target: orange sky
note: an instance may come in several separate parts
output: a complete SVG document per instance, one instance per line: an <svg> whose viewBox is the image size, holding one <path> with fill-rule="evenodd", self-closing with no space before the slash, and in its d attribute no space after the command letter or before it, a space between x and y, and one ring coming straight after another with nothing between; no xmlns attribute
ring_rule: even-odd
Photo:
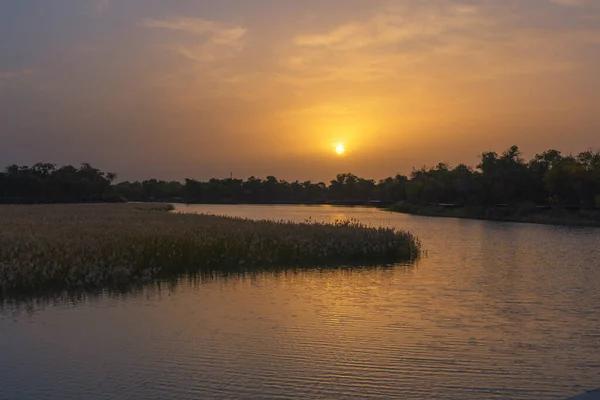
<svg viewBox="0 0 600 400"><path fill-rule="evenodd" d="M593 0L396 0L219 1L165 0L69 0L62 2L30 1L0 3L0 35L13 40L0 42L0 158L2 164L47 161L61 164L89 162L103 169L118 172L122 179L209 177L274 175L287 179L329 180L338 172L351 172L368 177L379 178L441 161L475 163L482 150L501 150L518 143L528 156L552 147L568 152L600 147L600 2ZM335 144L343 141L347 150L343 158L335 155Z"/></svg>

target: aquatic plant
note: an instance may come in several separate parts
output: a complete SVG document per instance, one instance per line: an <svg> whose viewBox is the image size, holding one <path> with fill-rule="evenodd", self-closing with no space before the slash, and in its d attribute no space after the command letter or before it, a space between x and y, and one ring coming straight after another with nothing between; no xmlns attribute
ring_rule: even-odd
<svg viewBox="0 0 600 400"><path fill-rule="evenodd" d="M418 256L420 249L419 241L407 232L386 228L366 227L355 221L339 221L333 224L307 222L302 223L259 221L210 215L196 215L161 212L169 209L168 205L146 204L86 204L71 205L0 206L0 291L35 291L50 288L97 287L173 277L183 273L238 270L287 266L310 266L371 265L408 261Z"/></svg>

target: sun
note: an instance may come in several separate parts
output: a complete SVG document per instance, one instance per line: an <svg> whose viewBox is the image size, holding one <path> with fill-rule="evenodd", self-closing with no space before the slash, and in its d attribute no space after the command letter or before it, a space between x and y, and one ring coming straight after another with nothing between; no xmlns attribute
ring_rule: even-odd
<svg viewBox="0 0 600 400"><path fill-rule="evenodd" d="M338 143L337 145L336 143L335 152L339 155L343 155L345 152L346 151L345 146L343 143Z"/></svg>

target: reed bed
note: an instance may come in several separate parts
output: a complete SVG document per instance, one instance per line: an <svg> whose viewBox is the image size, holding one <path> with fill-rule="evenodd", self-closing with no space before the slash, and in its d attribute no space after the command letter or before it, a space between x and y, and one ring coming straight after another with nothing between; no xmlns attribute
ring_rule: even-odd
<svg viewBox="0 0 600 400"><path fill-rule="evenodd" d="M195 215L164 212L169 209L167 205L145 204L87 204L71 205L0 206L0 293L81 287L99 287L170 278L186 273L200 273L288 266L304 266L319 267L349 265L371 265L410 261L419 255L420 245L417 239L407 232L392 229L366 227L354 221L342 221L332 224L259 221L209 215Z"/></svg>

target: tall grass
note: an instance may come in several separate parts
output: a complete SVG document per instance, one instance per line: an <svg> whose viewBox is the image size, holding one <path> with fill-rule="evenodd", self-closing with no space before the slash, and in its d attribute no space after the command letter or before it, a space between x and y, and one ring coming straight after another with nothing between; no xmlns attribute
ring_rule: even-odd
<svg viewBox="0 0 600 400"><path fill-rule="evenodd" d="M420 249L419 241L409 233L392 229L366 227L354 221L345 221L332 224L259 221L208 215L175 214L159 211L167 209L168 205L120 204L90 204L79 205L0 206L0 292L30 291L79 287L98 287L169 278L188 272L212 272L288 266L314 266L369 265L408 261L418 256Z"/></svg>

